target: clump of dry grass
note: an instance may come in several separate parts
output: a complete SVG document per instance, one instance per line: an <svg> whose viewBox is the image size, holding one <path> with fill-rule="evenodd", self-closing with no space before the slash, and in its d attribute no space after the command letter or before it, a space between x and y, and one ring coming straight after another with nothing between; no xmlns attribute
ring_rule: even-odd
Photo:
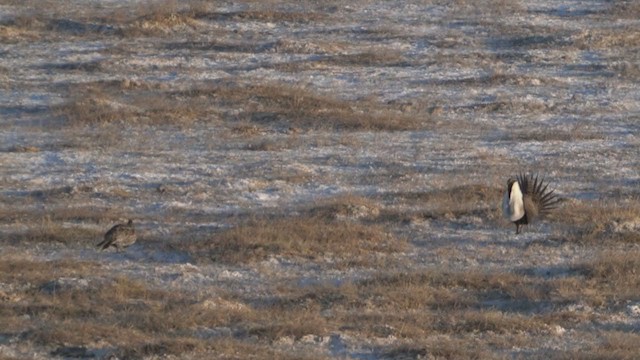
<svg viewBox="0 0 640 360"><path fill-rule="evenodd" d="M259 139L251 141L245 144L244 149L254 151L279 151L296 148L302 144L298 139L287 137L288 138L266 139Z"/></svg>
<svg viewBox="0 0 640 360"><path fill-rule="evenodd" d="M475 333L484 333L507 334L522 332L537 333L543 333L547 331L548 325L538 317L529 315L491 310L484 310L480 311L472 310L464 311L444 319L440 324L440 331L454 334Z"/></svg>
<svg viewBox="0 0 640 360"><path fill-rule="evenodd" d="M311 10L302 12L298 11L284 11L273 8L265 7L267 8L252 10L245 10L227 13L213 12L195 14L199 18L218 19L222 18L240 21L280 22L303 23L307 23L324 20L328 19L328 14L325 12Z"/></svg>
<svg viewBox="0 0 640 360"><path fill-rule="evenodd" d="M12 234L6 237L6 240L13 244L36 243L58 243L66 245L84 245L92 243L102 235L100 231L77 226L66 226L58 221L54 221L50 216L45 216L24 232Z"/></svg>
<svg viewBox="0 0 640 360"><path fill-rule="evenodd" d="M91 206L68 206L66 202L54 199L55 205L51 205L47 211L26 209L22 210L6 211L0 211L1 223L12 223L25 225L31 233L42 232L48 227L52 233L55 229L59 230L64 227L64 223L103 224L107 224L131 217L130 215L109 207ZM37 198L33 201L43 201Z"/></svg>
<svg viewBox="0 0 640 360"><path fill-rule="evenodd" d="M37 344L85 347L101 343L123 356L141 356L222 353L239 353L259 349L278 354L276 343L297 341L308 336L323 338L337 334L374 339L399 339L377 349L377 353L396 356L415 355L472 358L477 348L489 357L501 350L511 350L515 343L523 347L531 346L537 336L548 334L557 324L567 328L593 319L588 316L575 316L563 310L566 304L585 303L608 308L622 301L636 299L640 281L635 273L640 258L637 252L603 253L594 260L581 263L571 268L565 277L543 277L505 271L490 271L476 268L460 270L434 269L411 272L379 270L368 278L336 285L323 284L301 287L295 285L279 286L270 296L254 298L221 293L219 297L203 296L157 288L123 276L99 280L86 274L98 274L102 265L65 260L52 263L5 257L0 260L0 282L7 284L32 284L17 291L0 304L0 320L16 332L24 331L24 338ZM51 282L63 278L88 279L83 286L65 286L54 292L42 290ZM613 352L622 354L631 349L629 339L617 341L612 338L605 345ZM227 328L228 332L210 341L197 334L201 329Z"/></svg>
<svg viewBox="0 0 640 360"><path fill-rule="evenodd" d="M271 307L269 309L272 315L272 318L263 318L257 323L250 324L247 330L247 335L260 337L269 341L274 341L286 337L291 337L297 340L307 335L324 336L328 334L328 325L325 317L321 316L318 309L309 309L293 308L279 309Z"/></svg>
<svg viewBox="0 0 640 360"><path fill-rule="evenodd" d="M636 359L640 349L640 337L637 333L612 330L599 331L599 340L595 343L586 344L577 350L568 350L550 352L545 358L553 360L562 360L583 359L587 360L598 359L604 359L608 360L621 359L629 360Z"/></svg>
<svg viewBox="0 0 640 360"><path fill-rule="evenodd" d="M469 185L462 185L449 188L441 189L430 192L419 194L417 200L429 203L437 204L441 207L446 207L456 202L473 205L492 203L501 196L501 189L495 187L478 184L473 184Z"/></svg>
<svg viewBox="0 0 640 360"><path fill-rule="evenodd" d="M404 240L396 237L386 231L380 226L374 225L366 226L359 223L332 221L317 217L294 217L279 219L255 219L216 234L207 239L195 242L186 246L186 250L196 257L229 263L244 263L264 260L271 256L281 256L307 259L316 261L328 258L334 258L345 261L354 262L375 254L401 251L406 244Z"/></svg>
<svg viewBox="0 0 640 360"><path fill-rule="evenodd" d="M558 319L539 316L535 311L538 302L549 301L548 286L545 279L530 278L506 272L479 272L473 269L466 271L443 271L436 269L422 272L392 274L382 271L368 279L338 286L324 285L302 288L291 288L287 291L282 291L277 304L288 309L311 309L327 315L326 324L333 326L342 326L342 331L358 336L377 338L395 337L406 340L419 341L435 335L458 336L466 334L502 334L507 337L515 333L542 334L547 332L551 324L558 323ZM388 351L400 351L393 346ZM523 302L531 305L522 306Z"/></svg>
<svg viewBox="0 0 640 360"><path fill-rule="evenodd" d="M391 193L384 196L385 200L391 200L395 202L401 202L411 206L420 206L424 210L412 211L399 211L392 209L383 209L380 217L390 221L410 222L418 218L435 219L454 219L463 216L477 216L485 220L495 220L500 217L499 212L499 206L502 196L502 189L483 185L462 185L425 192L403 192Z"/></svg>
<svg viewBox="0 0 640 360"><path fill-rule="evenodd" d="M636 243L640 241L639 231L640 227L639 207L634 203L619 203L603 201L590 202L578 201L572 201L562 205L563 216L551 220L565 226L561 231L560 238L565 241L588 245L612 245L619 242Z"/></svg>
<svg viewBox="0 0 640 360"><path fill-rule="evenodd" d="M29 145L16 145L11 147L6 150L7 152L24 153L36 153L41 151L40 147Z"/></svg>
<svg viewBox="0 0 640 360"><path fill-rule="evenodd" d="M121 348L149 353L179 353L186 350L195 350L202 345L189 339L183 340L178 336L167 337L173 331L192 328L198 324L212 324L225 321L232 312L229 308L224 314L213 311L203 311L192 299L174 292L152 289L139 282L123 277L118 277L110 281L97 281L91 278L82 286L65 286L53 291L34 291L62 278L79 280L101 272L98 264L68 260L48 262L6 258L1 262L2 282L30 284L35 287L22 290L17 295L17 301L3 303L0 319L12 322L28 314L31 320L17 324L18 328L27 326L34 329L27 332L27 339L42 344L63 344L77 346L105 341ZM36 328L37 319L44 320Z"/></svg>
<svg viewBox="0 0 640 360"><path fill-rule="evenodd" d="M17 15L12 18L6 19L0 24L0 39L6 43L15 43L27 40L36 40L40 38L45 26L42 16L32 14L28 14L23 14Z"/></svg>
<svg viewBox="0 0 640 360"><path fill-rule="evenodd" d="M573 129L567 130L559 130L557 129L552 131L538 130L511 131L507 136L508 139L514 141L533 141L537 142L556 141L565 141L588 140L602 139L606 136L601 133L590 131L582 126L577 124Z"/></svg>
<svg viewBox="0 0 640 360"><path fill-rule="evenodd" d="M637 61L624 61L617 63L610 65L611 70L615 72L619 77L630 80L631 81L636 80L640 78L640 66Z"/></svg>
<svg viewBox="0 0 640 360"><path fill-rule="evenodd" d="M406 65L407 61L401 54L390 49L378 48L352 54L344 54L334 55L314 62L314 66L322 64L333 66L339 66L343 67L350 66L399 66Z"/></svg>
<svg viewBox="0 0 640 360"><path fill-rule="evenodd" d="M573 270L585 276L587 280L586 287L593 289L591 299L592 302L599 305L614 301L620 301L626 299L635 299L640 293L640 270L640 252L636 251L608 250L603 250L594 259L581 262L573 266Z"/></svg>
<svg viewBox="0 0 640 360"><path fill-rule="evenodd" d="M336 197L320 200L310 208L305 210L312 216L329 221L334 220L368 220L373 221L380 215L380 205L370 198L354 195L342 195Z"/></svg>
<svg viewBox="0 0 640 360"><path fill-rule="evenodd" d="M606 2L610 4L609 13L618 17L630 19L636 19L640 18L640 4L633 0L612 0Z"/></svg>
<svg viewBox="0 0 640 360"><path fill-rule="evenodd" d="M615 48L620 48L625 49L640 46L640 36L636 30L621 27L619 28L592 29L576 34L573 39L575 46L581 49L605 49L609 50ZM640 6L637 6L637 13L640 14Z"/></svg>
<svg viewBox="0 0 640 360"><path fill-rule="evenodd" d="M95 263L86 261L66 260L38 261L31 259L21 255L11 254L1 256L0 267L0 281L6 283L34 284L43 283L49 280L53 277L71 277L80 276L97 271L98 267Z"/></svg>
<svg viewBox="0 0 640 360"><path fill-rule="evenodd" d="M391 347L383 352L384 358L403 359L422 359L422 358L471 360L482 359L493 359L492 354L489 348L485 345L478 341L467 338L463 339L447 336L439 336L436 341L420 341Z"/></svg>
<svg viewBox="0 0 640 360"><path fill-rule="evenodd" d="M139 112L136 109L117 102L100 88L96 87L84 87L73 91L68 102L62 105L57 106L53 109L55 113L65 118L69 124L79 125L109 123L118 121L123 123L130 122L133 117Z"/></svg>
<svg viewBox="0 0 640 360"><path fill-rule="evenodd" d="M220 293L219 297L204 296L154 287L140 281L121 276L104 276L103 264L71 260L45 261L26 259L22 256L3 257L0 262L0 281L5 289L13 289L7 294L3 292L0 304L0 319L4 330L19 334L22 340L49 347L57 347L61 351L75 347L90 350L96 346L113 349L118 356L131 357L182 355L186 353L201 354L216 350L241 352L257 346L265 346L283 337L300 338L307 335L325 336L329 327L317 308L281 306L283 303L264 303L258 306L249 305L234 297ZM198 334L204 329L214 329L220 327L234 330L212 342Z"/></svg>
<svg viewBox="0 0 640 360"><path fill-rule="evenodd" d="M67 96L68 101L53 108L54 112L66 120L68 125L101 125L113 123L130 125L139 124L165 124L180 125L189 124L199 120L205 120L209 121L217 119L216 110L212 109L209 99L198 97L190 97L184 98L158 87L149 86L132 86L130 81L112 82L103 85L99 83L79 85L71 88Z"/></svg>
<svg viewBox="0 0 640 360"><path fill-rule="evenodd" d="M472 19L483 24L488 27L501 22L494 20L502 17L517 14L525 13L527 8L519 1L497 0L481 0L477 1L463 0L458 0L447 3L448 13L445 17L450 21L465 21L465 19Z"/></svg>
<svg viewBox="0 0 640 360"><path fill-rule="evenodd" d="M123 38L159 36L177 32L196 32L201 26L201 21L209 21L232 20L240 22L285 22L306 23L326 19L326 12L313 10L305 11L293 11L279 10L269 6L234 12L220 12L215 4L201 0L194 0L183 2L172 0L148 0L129 4L106 7L94 4L78 4L72 8L53 1L40 2L28 1L12 5L18 15L3 22L0 26L0 37L12 42L27 39L57 38L61 36L96 37L115 36Z"/></svg>
<svg viewBox="0 0 640 360"><path fill-rule="evenodd" d="M496 101L474 104L471 107L472 110L478 112L494 113L513 114L543 114L551 111L552 109L544 103L535 101L522 101L511 99L504 99L498 98Z"/></svg>
<svg viewBox="0 0 640 360"><path fill-rule="evenodd" d="M145 6L143 10L139 10L137 14L137 18L133 20L125 18L119 21L124 23L121 24L122 33L125 37L146 36L153 36L170 33L175 30L179 30L184 31L198 26L195 16L198 9L190 9L178 10L176 1L167 2L165 1L149 8Z"/></svg>
<svg viewBox="0 0 640 360"><path fill-rule="evenodd" d="M251 137L259 135L265 132L261 127L250 123L240 123L235 125L231 126L230 131L232 134L247 137Z"/></svg>
<svg viewBox="0 0 640 360"><path fill-rule="evenodd" d="M339 130L375 130L388 131L416 129L426 125L425 121L417 117L402 115L395 111L391 111L385 106L368 100L345 100L325 94L321 94L300 86L281 84L253 84L249 85L227 84L218 84L191 89L181 93L185 96L204 96L215 99L222 107L234 109L239 108L245 110L236 117L245 122L284 128L319 129L333 128Z"/></svg>
<svg viewBox="0 0 640 360"><path fill-rule="evenodd" d="M457 272L433 270L406 274L384 274L366 280L359 284L362 292L371 294L380 301L379 306L395 306L400 303L404 309L418 309L426 307L438 310L469 308L498 299L508 300L513 299L525 300L530 303L546 299L545 289L541 287L539 279L528 277L524 277L518 274L506 272L489 273L485 272L463 271Z"/></svg>
<svg viewBox="0 0 640 360"><path fill-rule="evenodd" d="M132 124L143 123L184 125L199 121L214 121L220 118L230 122L282 129L317 129L394 131L416 129L427 125L427 121L419 117L406 115L370 100L359 100L349 101L294 86L279 84L240 85L228 83L198 86L185 90L174 91L152 87L130 87L119 82L104 86L100 84L84 84L70 89L67 102L54 108L55 113L67 120L68 124L76 125L122 123ZM243 109L238 115L237 109Z"/></svg>

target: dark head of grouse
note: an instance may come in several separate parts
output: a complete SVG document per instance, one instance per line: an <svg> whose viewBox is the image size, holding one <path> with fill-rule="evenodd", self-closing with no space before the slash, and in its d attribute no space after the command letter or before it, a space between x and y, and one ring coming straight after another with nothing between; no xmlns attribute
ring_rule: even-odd
<svg viewBox="0 0 640 360"><path fill-rule="evenodd" d="M537 219L547 214L557 206L560 200L553 190L549 188L549 184L545 182L544 178L539 178L537 174L519 174L514 178L510 178L507 182L507 188L504 195L503 202L503 212L504 216L516 225L516 234L520 234L521 226L531 224Z"/></svg>
<svg viewBox="0 0 640 360"><path fill-rule="evenodd" d="M97 244L96 246L101 248L102 250L106 249L111 246L116 248L117 252L118 251L131 245L137 241L136 233L133 222L130 218L126 224L118 224L112 227L104 236L104 240Z"/></svg>

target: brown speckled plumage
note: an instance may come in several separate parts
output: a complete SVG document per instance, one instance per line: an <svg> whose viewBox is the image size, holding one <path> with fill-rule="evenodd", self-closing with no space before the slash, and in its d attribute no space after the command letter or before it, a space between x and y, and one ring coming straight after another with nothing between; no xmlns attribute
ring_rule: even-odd
<svg viewBox="0 0 640 360"><path fill-rule="evenodd" d="M129 220L127 224L118 224L112 227L104 236L104 240L97 244L96 246L104 250L111 246L115 247L118 251L131 245L136 242L136 233L133 224L132 220Z"/></svg>

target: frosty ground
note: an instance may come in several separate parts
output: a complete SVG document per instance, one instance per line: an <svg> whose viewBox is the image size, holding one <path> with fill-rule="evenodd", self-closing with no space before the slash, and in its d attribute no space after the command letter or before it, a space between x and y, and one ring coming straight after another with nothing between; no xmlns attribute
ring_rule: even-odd
<svg viewBox="0 0 640 360"><path fill-rule="evenodd" d="M632 1L396 1L317 2L245 1L3 1L0 9L0 357L10 359L75 358L333 358L514 359L634 358L640 350L640 215L639 194L640 6ZM564 200L553 215L515 235L515 227L502 219L499 207L506 180L522 170L542 173ZM140 240L124 252L98 251L95 246L109 227L130 218L135 221Z"/></svg>

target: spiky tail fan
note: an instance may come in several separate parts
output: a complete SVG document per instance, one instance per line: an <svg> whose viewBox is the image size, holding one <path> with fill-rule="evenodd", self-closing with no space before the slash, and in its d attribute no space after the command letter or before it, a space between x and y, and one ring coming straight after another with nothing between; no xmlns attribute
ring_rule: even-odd
<svg viewBox="0 0 640 360"><path fill-rule="evenodd" d="M561 200L558 195L554 193L554 190L548 188L549 184L544 182L544 178L539 178L538 174L519 174L517 178L524 196L529 197L535 206L537 213L536 215L542 216L547 214L558 206Z"/></svg>

